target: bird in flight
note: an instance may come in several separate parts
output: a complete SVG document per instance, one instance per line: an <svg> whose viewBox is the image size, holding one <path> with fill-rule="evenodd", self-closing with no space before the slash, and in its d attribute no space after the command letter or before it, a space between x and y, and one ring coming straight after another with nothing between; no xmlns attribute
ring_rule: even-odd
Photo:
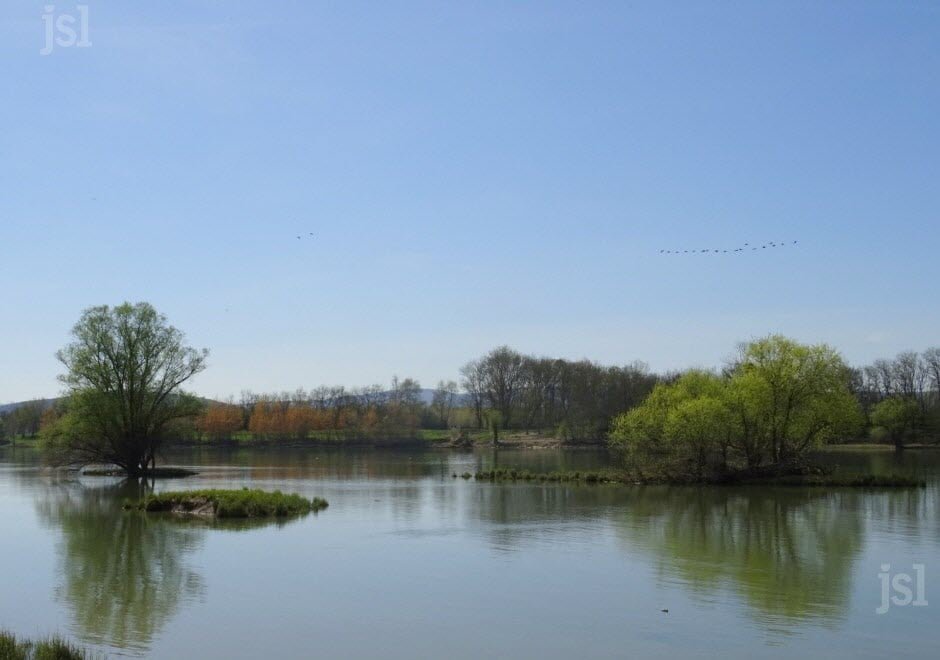
<svg viewBox="0 0 940 660"><path fill-rule="evenodd" d="M774 249L799 244L796 239L791 241L769 241L764 244L751 245L748 241L741 246L715 249L716 248L696 249L659 249L659 254L730 254L741 253L745 251L749 248L753 251L760 249Z"/></svg>

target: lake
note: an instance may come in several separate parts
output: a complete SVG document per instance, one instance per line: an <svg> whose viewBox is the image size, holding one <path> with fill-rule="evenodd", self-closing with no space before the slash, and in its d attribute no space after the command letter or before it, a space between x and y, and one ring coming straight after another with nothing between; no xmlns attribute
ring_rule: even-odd
<svg viewBox="0 0 940 660"><path fill-rule="evenodd" d="M830 451L824 457L841 470L914 473L928 479L927 489L888 490L481 483L451 476L500 466L545 471L595 469L615 460L604 450L514 450L212 449L172 451L165 462L199 469L199 477L155 482L156 490L248 486L327 498L331 506L321 513L284 523L214 523L124 512L120 505L145 487L112 478L57 475L42 470L35 450L0 448L0 627L27 636L57 632L108 655L184 658L388 657L392 658L747 657L937 657L940 651L940 451ZM881 615L883 564L892 575L924 564L926 606L894 606Z"/></svg>

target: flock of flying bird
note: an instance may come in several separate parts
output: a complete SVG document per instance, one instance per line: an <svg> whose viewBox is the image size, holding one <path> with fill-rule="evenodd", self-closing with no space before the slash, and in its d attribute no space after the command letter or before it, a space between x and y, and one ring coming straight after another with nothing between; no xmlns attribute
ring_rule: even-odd
<svg viewBox="0 0 940 660"><path fill-rule="evenodd" d="M674 250L660 249L659 254L685 254L708 253L735 253L747 251L749 249L753 251L770 248L772 249L798 245L798 241L794 240L791 242L778 242L770 241L765 244L752 246L748 243L744 243L742 247L727 249L694 249ZM309 237L313 237L314 233L309 231ZM297 240L301 240L303 236L297 235Z"/></svg>
<svg viewBox="0 0 940 660"><path fill-rule="evenodd" d="M771 241L765 244L751 246L749 243L744 243L742 247L727 249L696 249L672 250L660 249L659 254L686 254L709 253L734 253L743 252L748 250L755 251L761 249L771 249L780 248L797 245L798 241L794 240L791 242L777 242Z"/></svg>

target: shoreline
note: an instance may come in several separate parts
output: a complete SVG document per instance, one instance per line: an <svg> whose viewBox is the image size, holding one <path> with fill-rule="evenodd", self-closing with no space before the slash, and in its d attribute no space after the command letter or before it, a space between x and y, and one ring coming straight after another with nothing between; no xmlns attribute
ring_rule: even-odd
<svg viewBox="0 0 940 660"><path fill-rule="evenodd" d="M653 485L708 487L743 487L752 486L858 488L926 488L926 480L900 475L848 474L796 473L759 476L743 472L709 477L640 477L621 470L532 473L526 470L508 469L493 469L458 475L454 473L451 477L498 483L505 482L548 483L607 484L641 486Z"/></svg>

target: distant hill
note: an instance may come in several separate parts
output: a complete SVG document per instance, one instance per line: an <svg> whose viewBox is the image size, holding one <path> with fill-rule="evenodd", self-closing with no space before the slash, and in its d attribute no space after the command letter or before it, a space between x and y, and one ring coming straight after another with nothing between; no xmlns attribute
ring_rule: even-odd
<svg viewBox="0 0 940 660"><path fill-rule="evenodd" d="M4 404L0 404L0 414L4 414L8 412L11 412L24 405L34 403L38 403L45 409L50 407L60 400L60 398L53 398L49 399L38 399L16 402Z"/></svg>

